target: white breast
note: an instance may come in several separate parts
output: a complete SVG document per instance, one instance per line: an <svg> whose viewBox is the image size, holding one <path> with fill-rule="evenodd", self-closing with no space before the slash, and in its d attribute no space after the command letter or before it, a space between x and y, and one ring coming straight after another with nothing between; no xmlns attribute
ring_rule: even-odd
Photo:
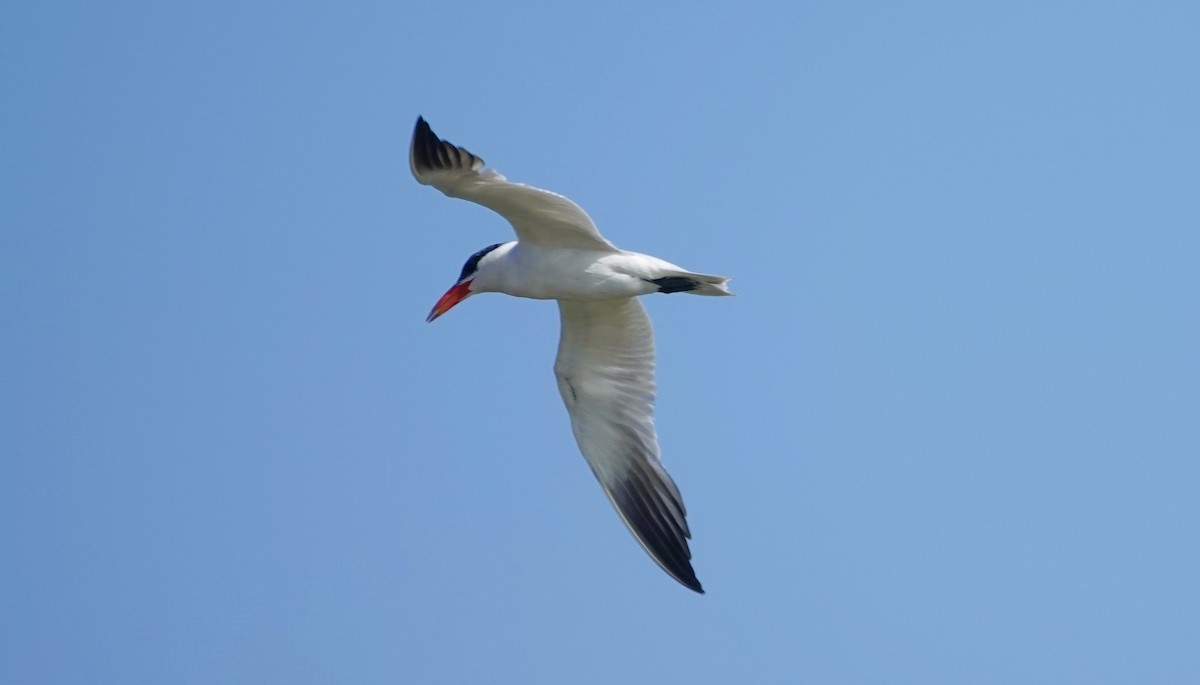
<svg viewBox="0 0 1200 685"><path fill-rule="evenodd" d="M607 299L648 294L658 288L647 280L660 276L664 269L679 269L673 265L658 259L636 253L566 249L516 243L482 267L471 289L480 292L490 291L534 299Z"/></svg>

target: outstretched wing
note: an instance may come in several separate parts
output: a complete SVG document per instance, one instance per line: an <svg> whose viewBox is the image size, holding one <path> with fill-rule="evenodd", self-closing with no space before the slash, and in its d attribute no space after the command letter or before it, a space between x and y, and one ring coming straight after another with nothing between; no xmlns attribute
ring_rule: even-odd
<svg viewBox="0 0 1200 685"><path fill-rule="evenodd" d="M559 300L562 329L555 373L578 445L615 509L646 552L672 577L696 592L704 592L691 565L686 511L679 491L659 461L659 449L653 423L654 381L654 345L650 320L638 298L607 300Z"/></svg>
<svg viewBox="0 0 1200 685"><path fill-rule="evenodd" d="M495 170L484 168L484 161L463 148L438 138L422 117L417 119L410 150L410 164L414 177L422 184L433 186L448 196L468 200L493 210L509 221L521 242L552 247L612 251L617 249L601 235L588 215L576 203L561 195L528 185L509 182Z"/></svg>

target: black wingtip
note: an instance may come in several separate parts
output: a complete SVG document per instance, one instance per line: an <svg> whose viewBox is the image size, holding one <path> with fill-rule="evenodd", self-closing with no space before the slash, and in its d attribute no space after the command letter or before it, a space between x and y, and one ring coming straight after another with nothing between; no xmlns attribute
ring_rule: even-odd
<svg viewBox="0 0 1200 685"><path fill-rule="evenodd" d="M635 534L644 548L659 566L678 582L697 593L704 594L703 589L690 562L691 553L687 543L688 533L680 522L682 518L682 506L679 507L679 518L657 503L655 490L635 474L613 485L611 492L613 500L626 523Z"/></svg>
<svg viewBox="0 0 1200 685"><path fill-rule="evenodd" d="M683 585L689 589L697 593L702 595L706 594L701 584L693 573L690 577L686 579L677 577L676 579Z"/></svg>
<svg viewBox="0 0 1200 685"><path fill-rule="evenodd" d="M413 136L414 140L428 136L436 137L433 133L431 128L425 119L419 115L415 123Z"/></svg>
<svg viewBox="0 0 1200 685"><path fill-rule="evenodd" d="M447 170L451 169L465 171L477 169L483 165L483 160L466 150L438 137L423 116L418 116L414 129L411 144L411 159L414 173L432 170Z"/></svg>
<svg viewBox="0 0 1200 685"><path fill-rule="evenodd" d="M414 171L432 169L437 168L437 148L442 144L422 116L418 116L413 133L411 145L411 153Z"/></svg>
<svg viewBox="0 0 1200 685"><path fill-rule="evenodd" d="M699 594L706 594L700 582L697 578L690 564L688 562L683 568L677 569L672 575L676 580L689 589ZM682 572L686 570L686 575Z"/></svg>

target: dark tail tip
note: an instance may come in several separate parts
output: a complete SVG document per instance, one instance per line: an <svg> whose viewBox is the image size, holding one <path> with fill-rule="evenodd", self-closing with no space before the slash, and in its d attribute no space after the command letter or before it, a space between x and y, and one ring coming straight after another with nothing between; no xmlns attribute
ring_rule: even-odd
<svg viewBox="0 0 1200 685"><path fill-rule="evenodd" d="M684 277L664 277L656 279L646 279L650 282L658 286L658 292L667 294L681 292L687 292L692 291L698 288L700 284L698 281Z"/></svg>

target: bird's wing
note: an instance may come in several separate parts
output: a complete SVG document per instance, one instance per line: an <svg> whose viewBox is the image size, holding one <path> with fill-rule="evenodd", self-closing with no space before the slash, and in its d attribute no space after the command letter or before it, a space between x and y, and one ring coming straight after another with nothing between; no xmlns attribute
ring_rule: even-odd
<svg viewBox="0 0 1200 685"><path fill-rule="evenodd" d="M415 179L422 184L431 185L448 196L468 200L493 210L510 222L521 242L552 247L608 251L617 249L602 236L588 215L570 199L552 192L528 185L509 182L495 170L484 168L484 161L463 148L438 138L423 118L418 118L414 131L410 151L410 166Z"/></svg>
<svg viewBox="0 0 1200 685"><path fill-rule="evenodd" d="M558 386L567 408L578 445L617 512L645 550L669 574L689 588L703 593L690 562L691 555L687 541L690 537L684 504L677 488L659 461L659 449L653 422L654 380L654 346L651 324L643 306L637 298L603 300L560 300L561 336L555 370Z"/></svg>

